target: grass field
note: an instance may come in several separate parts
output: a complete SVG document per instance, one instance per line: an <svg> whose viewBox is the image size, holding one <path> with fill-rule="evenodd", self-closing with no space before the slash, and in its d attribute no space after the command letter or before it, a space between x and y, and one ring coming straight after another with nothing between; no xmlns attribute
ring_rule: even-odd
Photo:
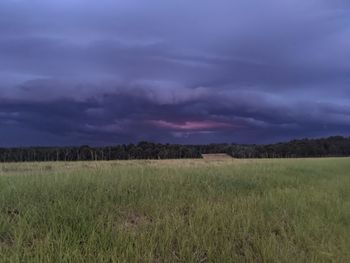
<svg viewBox="0 0 350 263"><path fill-rule="evenodd" d="M350 262L350 158L330 159L244 160L205 161L201 160L149 161L125 161L101 162L0 164L0 262L202 262Z"/></svg>

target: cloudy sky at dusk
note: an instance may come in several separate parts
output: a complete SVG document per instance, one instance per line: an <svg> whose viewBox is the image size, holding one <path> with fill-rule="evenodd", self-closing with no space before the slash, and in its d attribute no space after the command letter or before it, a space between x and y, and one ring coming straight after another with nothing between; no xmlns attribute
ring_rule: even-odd
<svg viewBox="0 0 350 263"><path fill-rule="evenodd" d="M175 0L171 1L157 0L0 0L0 146L59 145L100 145L126 143L146 140L165 143L207 143L214 142L267 143L297 138L336 135L350 136L350 1L346 0Z"/></svg>

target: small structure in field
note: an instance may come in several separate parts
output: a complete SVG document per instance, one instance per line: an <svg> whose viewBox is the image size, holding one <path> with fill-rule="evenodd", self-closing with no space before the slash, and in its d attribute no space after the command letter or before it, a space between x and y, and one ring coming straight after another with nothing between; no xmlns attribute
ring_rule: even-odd
<svg viewBox="0 0 350 263"><path fill-rule="evenodd" d="M229 155L225 153L216 153L214 154L201 154L203 159L208 160L225 160L232 159L232 156Z"/></svg>

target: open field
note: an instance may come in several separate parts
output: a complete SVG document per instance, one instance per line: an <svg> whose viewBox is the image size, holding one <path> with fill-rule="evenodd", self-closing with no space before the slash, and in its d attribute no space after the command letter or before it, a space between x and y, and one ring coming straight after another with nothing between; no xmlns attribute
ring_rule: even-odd
<svg viewBox="0 0 350 263"><path fill-rule="evenodd" d="M330 158L328 159L238 160L209 161L201 160L132 161L95 162L0 164L0 262L296 262L350 262L350 158Z"/></svg>

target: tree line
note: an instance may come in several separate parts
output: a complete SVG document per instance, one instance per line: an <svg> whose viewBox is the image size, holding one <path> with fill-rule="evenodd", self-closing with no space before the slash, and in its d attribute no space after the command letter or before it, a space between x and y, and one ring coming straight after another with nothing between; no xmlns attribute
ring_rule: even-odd
<svg viewBox="0 0 350 263"><path fill-rule="evenodd" d="M350 156L350 137L333 136L328 138L294 140L289 142L281 143L260 145L254 144L238 144L232 143L197 145L163 144L143 141L137 144L126 144L114 146L102 147L91 147L87 145L76 147L40 147L18 148L0 148L0 162L22 162L45 161L79 161L102 160L121 160L144 159L171 159L194 158L201 158L201 154L210 153L226 153L235 158L286 158L309 157L331 157Z"/></svg>

